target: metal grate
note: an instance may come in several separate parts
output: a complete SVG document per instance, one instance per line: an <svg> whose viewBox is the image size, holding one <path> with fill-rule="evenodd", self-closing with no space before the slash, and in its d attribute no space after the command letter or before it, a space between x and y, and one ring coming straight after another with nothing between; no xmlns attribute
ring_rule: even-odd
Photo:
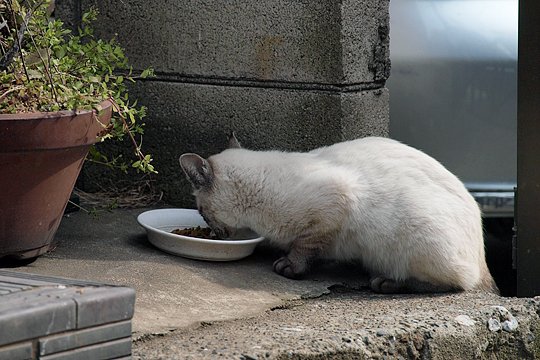
<svg viewBox="0 0 540 360"><path fill-rule="evenodd" d="M12 283L4 282L0 281L0 296L2 295L6 295L20 291L31 289L32 287L27 285L21 284Z"/></svg>

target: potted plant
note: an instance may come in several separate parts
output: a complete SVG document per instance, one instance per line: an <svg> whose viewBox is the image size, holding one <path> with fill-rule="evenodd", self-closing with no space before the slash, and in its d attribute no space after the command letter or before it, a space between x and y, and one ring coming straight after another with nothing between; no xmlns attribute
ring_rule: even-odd
<svg viewBox="0 0 540 360"><path fill-rule="evenodd" d="M128 100L126 82L135 78L122 49L114 40L106 41L94 38L91 24L98 12L92 9L83 15L81 26L77 31L68 30L62 22L50 17L54 2L29 0L9 0L0 4L0 188L3 194L0 198L0 257L13 257L19 259L34 258L53 247L53 239L84 161L88 159L124 169L129 165L119 163L117 158L106 157L93 147L94 143L109 139L129 138L134 147L135 156L131 165L142 172L154 172L151 156L142 153L137 139L142 132L140 120L145 114L145 109ZM152 71L148 69L138 76L143 77L151 75Z"/></svg>

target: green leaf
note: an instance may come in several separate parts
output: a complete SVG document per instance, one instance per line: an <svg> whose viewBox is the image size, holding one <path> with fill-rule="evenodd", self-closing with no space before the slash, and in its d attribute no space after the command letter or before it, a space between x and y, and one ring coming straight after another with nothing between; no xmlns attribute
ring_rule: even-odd
<svg viewBox="0 0 540 360"><path fill-rule="evenodd" d="M64 47L60 47L58 48L57 48L55 52L55 56L60 59L64 57L66 53L66 51Z"/></svg>
<svg viewBox="0 0 540 360"><path fill-rule="evenodd" d="M30 79L39 79L43 78L44 74L41 72L37 70L33 69L27 69L27 72Z"/></svg>
<svg viewBox="0 0 540 360"><path fill-rule="evenodd" d="M154 76L154 70L152 68L148 68L143 70L140 76L141 78L145 78Z"/></svg>

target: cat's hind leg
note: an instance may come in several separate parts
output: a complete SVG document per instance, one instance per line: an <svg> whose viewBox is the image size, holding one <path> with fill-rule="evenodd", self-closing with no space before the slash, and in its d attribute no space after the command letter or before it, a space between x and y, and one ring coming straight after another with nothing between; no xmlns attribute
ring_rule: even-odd
<svg viewBox="0 0 540 360"><path fill-rule="evenodd" d="M389 294L398 293L437 293L458 291L460 290L449 285L438 285L418 280L414 278L410 278L403 281L398 281L382 276L375 276L370 279L370 286L373 291L377 293Z"/></svg>

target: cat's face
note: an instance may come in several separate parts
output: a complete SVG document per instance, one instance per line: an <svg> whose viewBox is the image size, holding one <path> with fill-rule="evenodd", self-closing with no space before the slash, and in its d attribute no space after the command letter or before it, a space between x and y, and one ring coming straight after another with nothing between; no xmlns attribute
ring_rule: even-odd
<svg viewBox="0 0 540 360"><path fill-rule="evenodd" d="M196 198L197 208L200 214L208 225L216 234L220 238L224 239L229 237L234 232L233 228L227 225L224 221L223 216L219 216L222 212L223 206L217 203L216 198L212 189L202 189L194 192Z"/></svg>
<svg viewBox="0 0 540 360"><path fill-rule="evenodd" d="M182 155L179 160L182 168L185 174L192 185L196 199L198 211L207 223L214 231L218 237L226 238L234 234L239 224L239 219L235 217L234 194L235 196L234 184L226 180L227 176L223 176L209 161L196 154L190 153ZM229 137L228 149L241 148L240 144L236 138L233 131Z"/></svg>
<svg viewBox="0 0 540 360"><path fill-rule="evenodd" d="M201 215L212 230L213 229L217 236L221 238L226 238L234 234L238 224L238 219L235 218L231 191L229 183L220 178L220 175L214 169L209 161L195 154L183 154L180 158L180 163L183 170L193 187L198 210Z"/></svg>

